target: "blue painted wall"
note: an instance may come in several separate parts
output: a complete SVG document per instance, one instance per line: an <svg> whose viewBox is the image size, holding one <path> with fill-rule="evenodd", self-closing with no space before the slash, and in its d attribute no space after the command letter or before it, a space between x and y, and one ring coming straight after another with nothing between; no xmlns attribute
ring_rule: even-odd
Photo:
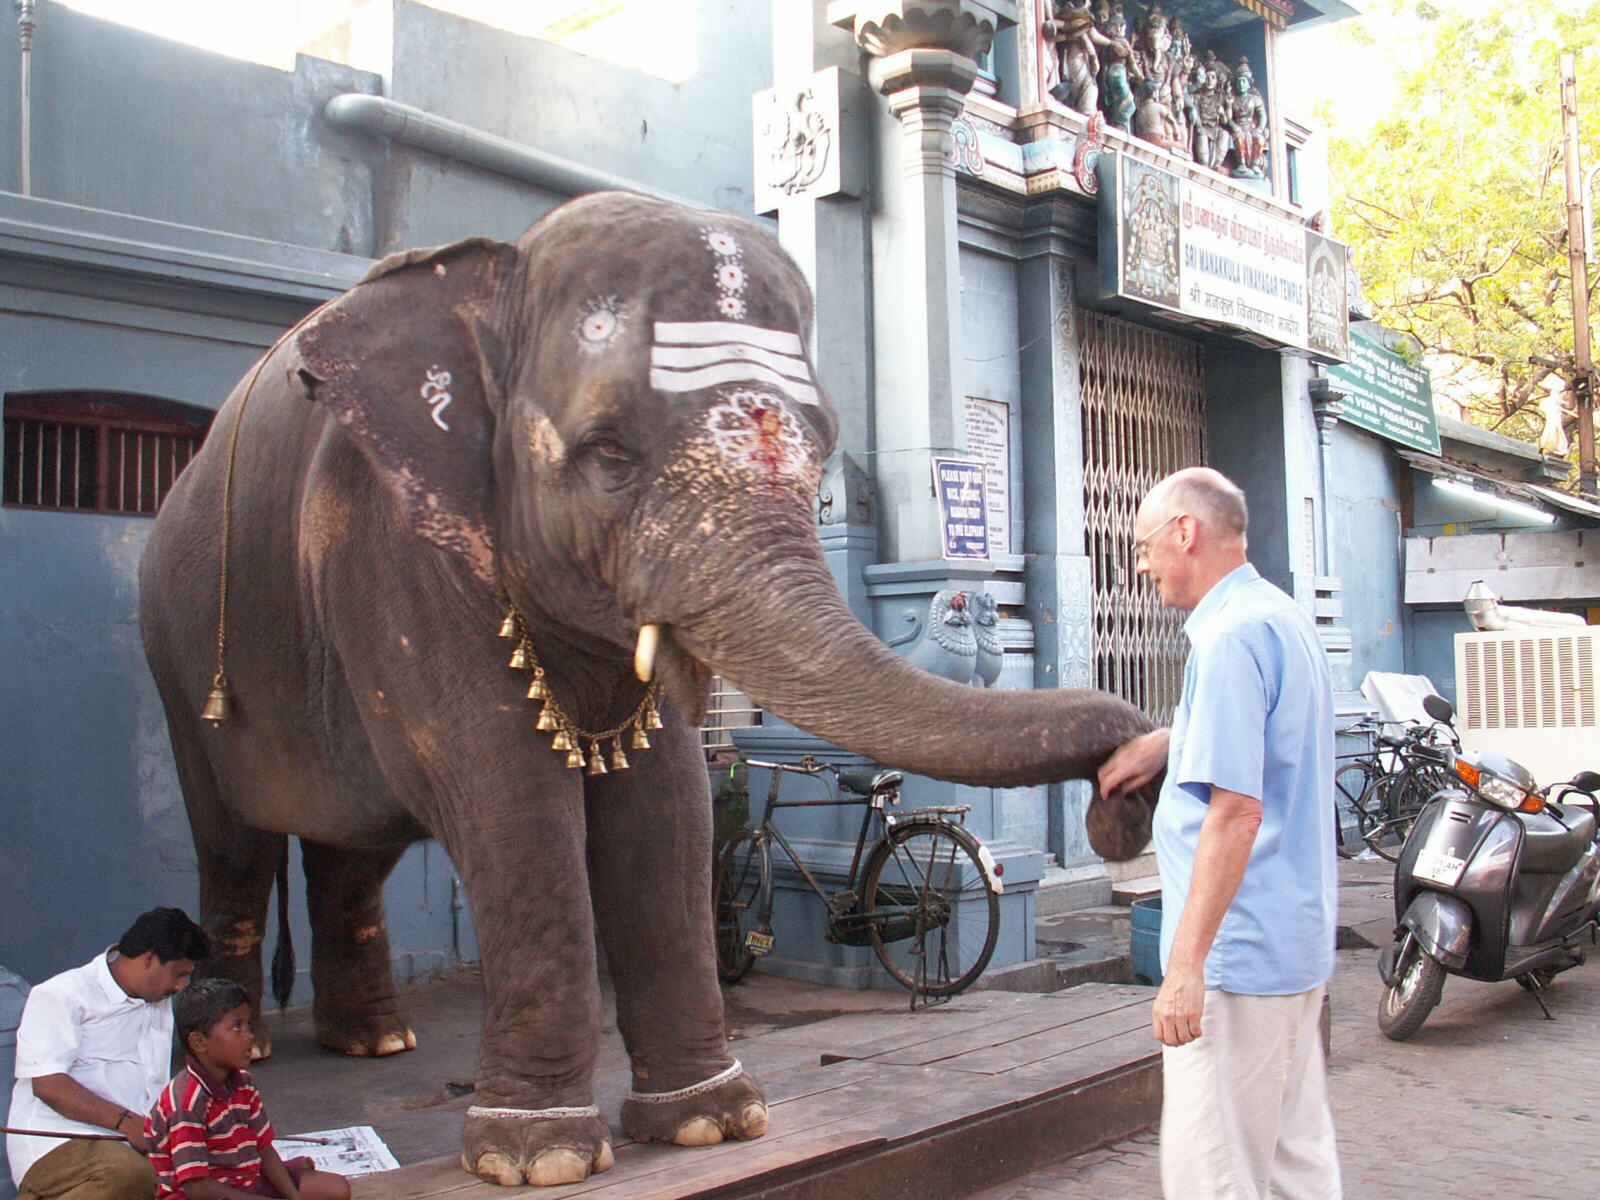
<svg viewBox="0 0 1600 1200"><path fill-rule="evenodd" d="M311 306L351 285L377 253L480 233L512 238L564 197L332 127L321 107L341 92L380 93L664 190L748 213L751 182L750 94L771 82L767 6L715 0L700 5L700 73L677 85L400 0L395 1L395 63L390 79L304 56L289 73L174 44L40 0L33 61L33 201L0 192L0 395L74 388L136 393L214 409L254 359ZM196 905L193 856L158 699L144 663L137 630L136 565L150 526L145 519L0 510L0 655L9 685L0 690L0 924L0 962L34 982L82 961L117 937L136 913L156 904ZM388 888L390 938L402 980L478 953L451 864L436 845L418 845L399 865ZM0 109L0 190L20 186L18 108ZM18 95L18 55L0 54L0 92ZM310 937L299 914L294 928L304 977ZM290 888L298 911L302 886L297 870Z"/></svg>

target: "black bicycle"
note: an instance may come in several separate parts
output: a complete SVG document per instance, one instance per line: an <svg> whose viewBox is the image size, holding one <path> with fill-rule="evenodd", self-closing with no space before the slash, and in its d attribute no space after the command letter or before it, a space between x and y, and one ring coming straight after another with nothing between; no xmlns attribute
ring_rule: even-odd
<svg viewBox="0 0 1600 1200"><path fill-rule="evenodd" d="M1388 861L1395 861L1423 805L1438 791L1456 780L1453 766L1457 745L1453 729L1437 724L1404 724L1399 735L1386 732L1382 724L1368 721L1351 726L1351 731L1372 733L1372 748L1339 765L1335 779L1336 825L1339 853L1348 859L1368 847Z"/></svg>
<svg viewBox="0 0 1600 1200"><path fill-rule="evenodd" d="M799 763L748 762L773 773L763 820L745 827L728 842L719 859L714 877L717 963L721 980L732 984L743 978L756 958L774 950L772 845L787 855L798 876L826 904L828 940L849 945L870 945L890 975L913 994L912 1002L954 996L976 980L991 960L998 936L1002 867L962 822L970 806L938 806L896 812L903 774L875 767L837 767L808 756ZM829 894L772 821L781 808L863 805L865 809L843 890ZM826 798L780 800L781 779L796 773L823 783ZM881 831L869 849L868 832L876 824Z"/></svg>

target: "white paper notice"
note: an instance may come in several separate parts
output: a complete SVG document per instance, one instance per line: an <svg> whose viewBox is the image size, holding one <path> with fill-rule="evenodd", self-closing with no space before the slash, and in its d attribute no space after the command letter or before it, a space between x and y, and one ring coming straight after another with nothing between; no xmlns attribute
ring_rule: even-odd
<svg viewBox="0 0 1600 1200"><path fill-rule="evenodd" d="M306 1141L289 1136L278 1136L274 1144L281 1158L309 1157L316 1169L346 1176L359 1176L397 1169L400 1165L372 1126L358 1126L340 1129L315 1131L301 1135Z"/></svg>
<svg viewBox="0 0 1600 1200"><path fill-rule="evenodd" d="M986 501L990 553L1010 553L1012 549L1009 524L1010 476L1009 409L1007 403L966 396L965 413L966 452L986 467Z"/></svg>

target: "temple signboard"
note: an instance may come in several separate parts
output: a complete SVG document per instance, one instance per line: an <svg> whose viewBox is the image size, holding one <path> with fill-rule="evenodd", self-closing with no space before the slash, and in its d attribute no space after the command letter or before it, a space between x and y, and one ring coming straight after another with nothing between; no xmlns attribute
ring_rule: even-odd
<svg viewBox="0 0 1600 1200"><path fill-rule="evenodd" d="M1100 267L1102 296L1127 299L1295 348L1323 361L1344 361L1348 356L1348 309L1346 301L1346 247L1296 222L1274 215L1229 194L1121 154L1105 154L1100 159Z"/></svg>
<svg viewBox="0 0 1600 1200"><path fill-rule="evenodd" d="M1415 366L1377 341L1358 333L1351 333L1349 363L1328 368L1329 379L1342 396L1339 402L1339 419L1401 445L1435 455L1440 452L1440 435L1432 400L1430 372L1424 367Z"/></svg>

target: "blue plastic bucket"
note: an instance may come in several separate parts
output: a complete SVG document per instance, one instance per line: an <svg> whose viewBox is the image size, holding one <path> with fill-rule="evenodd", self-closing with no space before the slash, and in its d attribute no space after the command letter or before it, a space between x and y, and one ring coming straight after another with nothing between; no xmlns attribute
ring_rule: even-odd
<svg viewBox="0 0 1600 1200"><path fill-rule="evenodd" d="M1160 986L1163 976L1160 961L1160 944L1162 909L1160 896L1136 899L1131 906L1130 955L1132 973L1135 982L1150 986Z"/></svg>

